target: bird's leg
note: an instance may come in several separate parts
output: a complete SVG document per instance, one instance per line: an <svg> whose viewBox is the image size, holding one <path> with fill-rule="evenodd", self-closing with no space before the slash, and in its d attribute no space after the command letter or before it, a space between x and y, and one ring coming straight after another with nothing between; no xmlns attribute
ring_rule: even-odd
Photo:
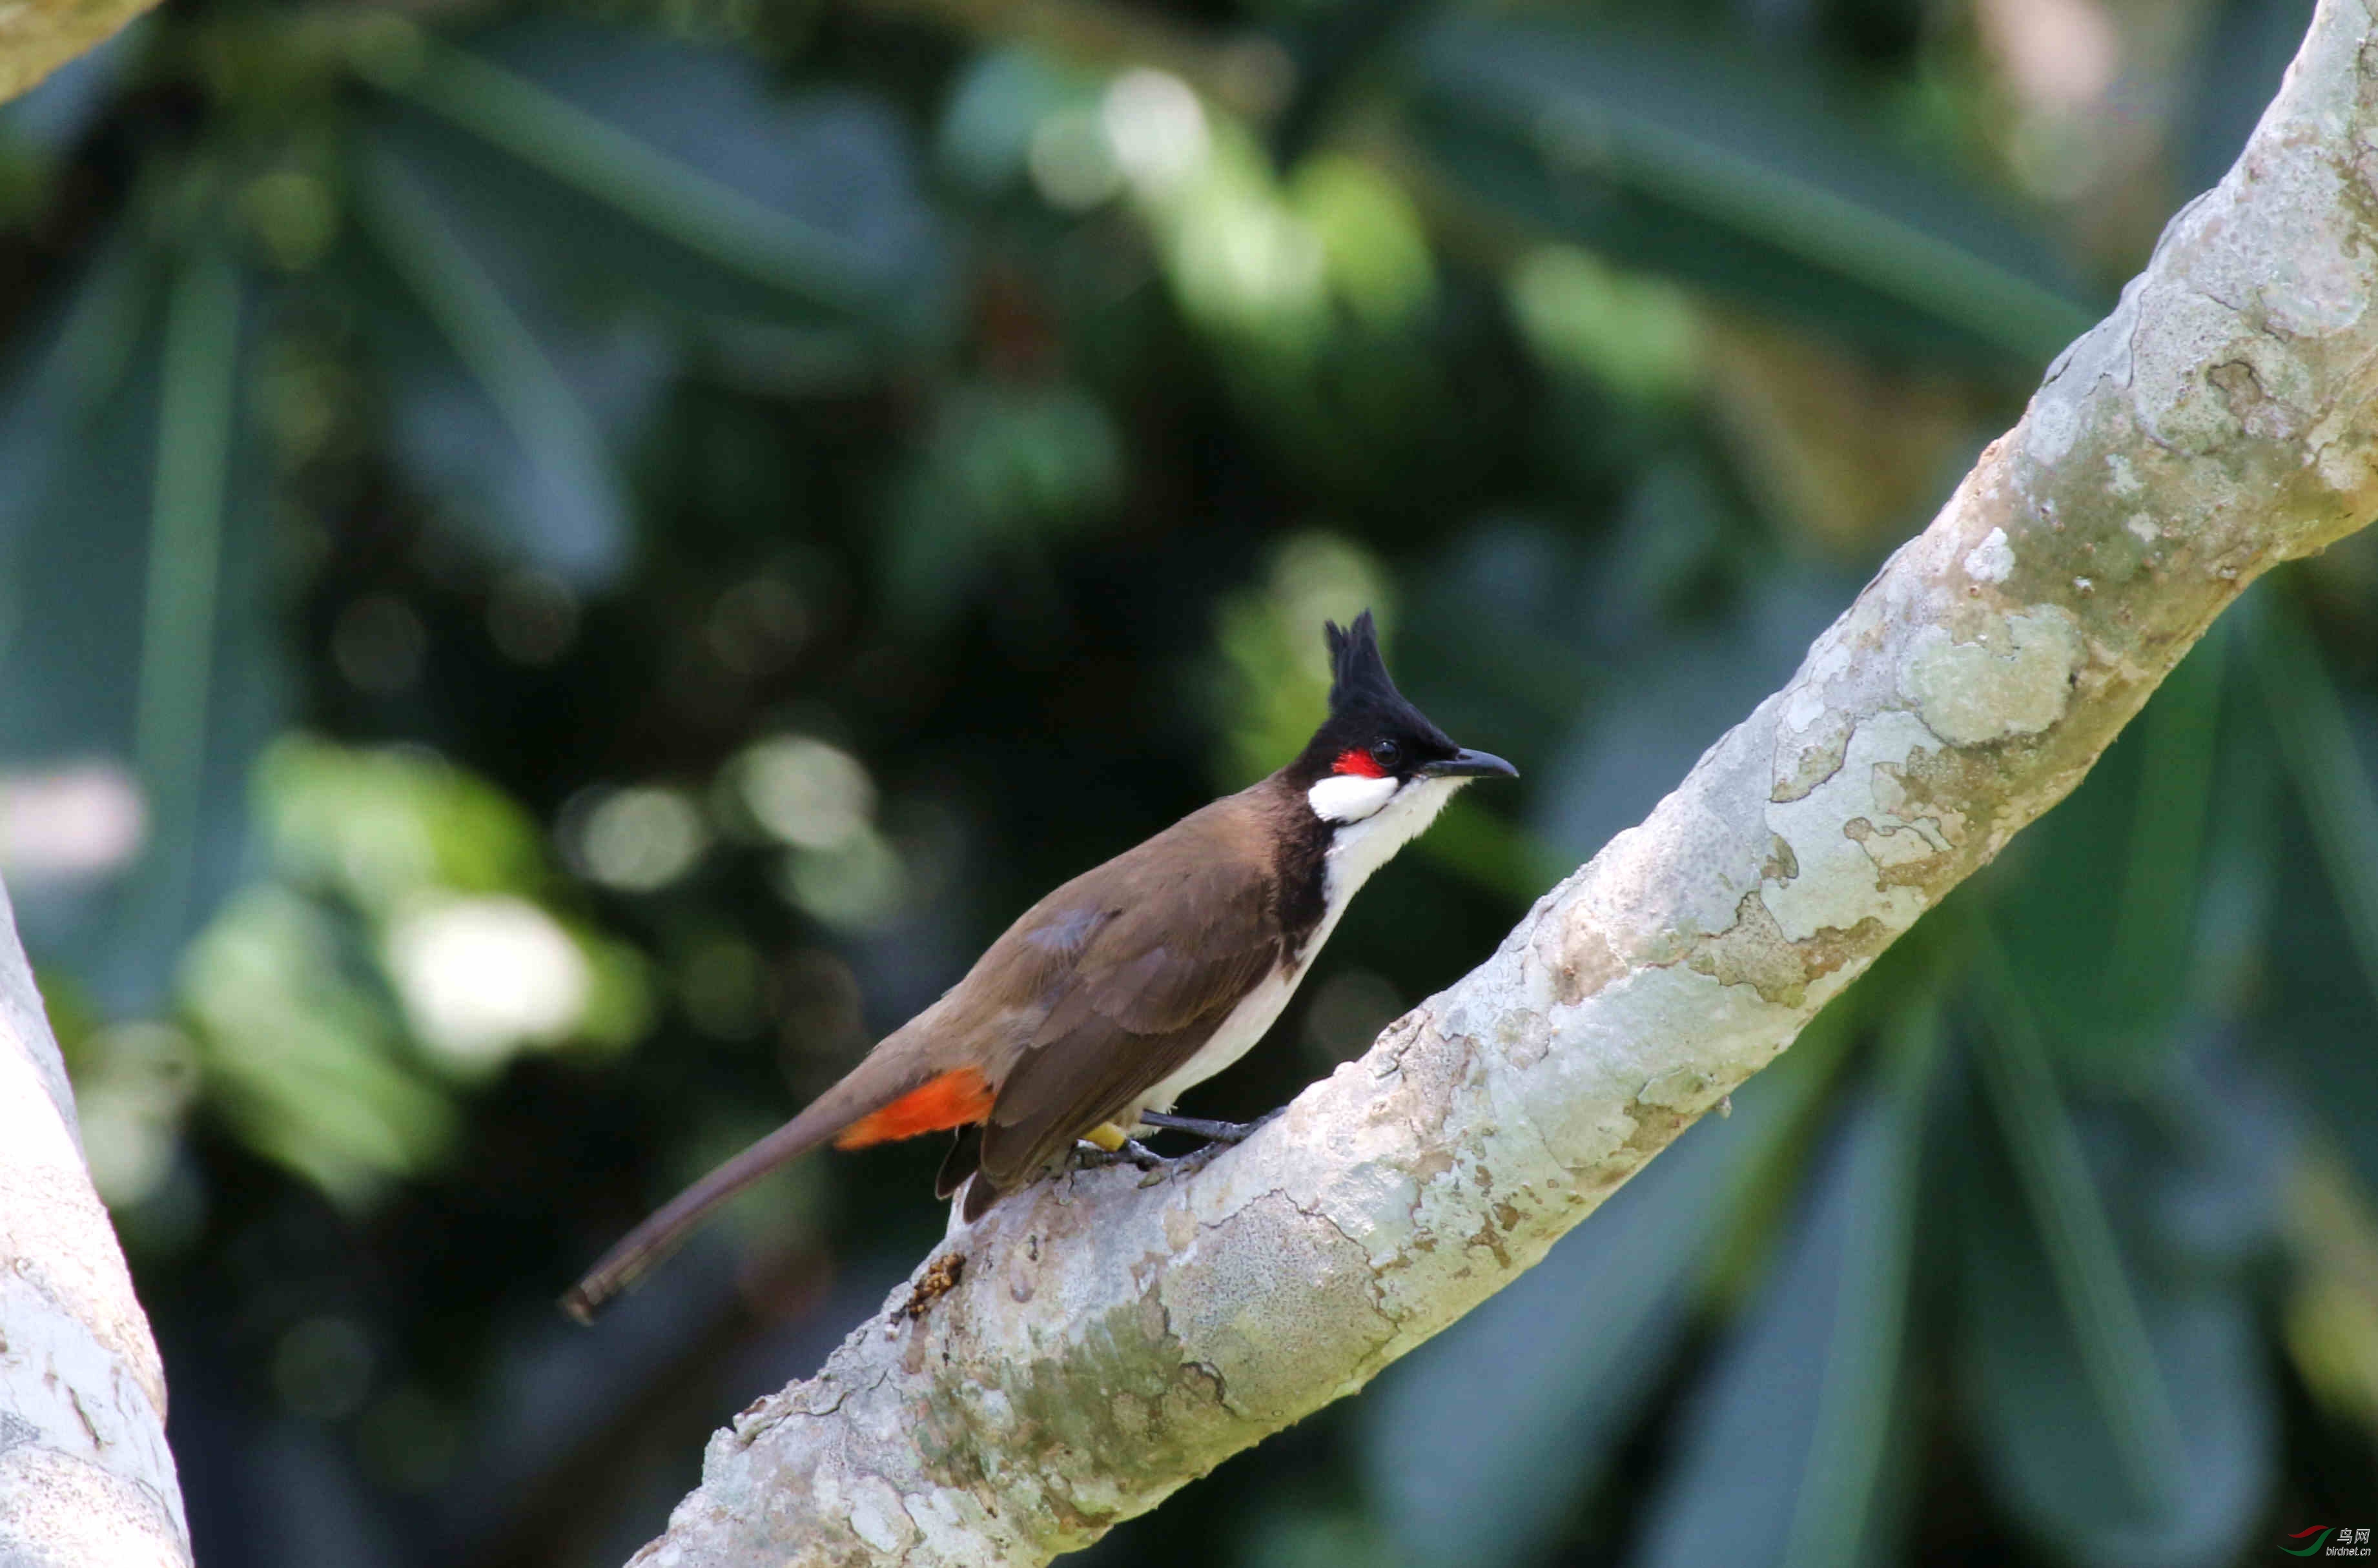
<svg viewBox="0 0 2378 1568"><path fill-rule="evenodd" d="M1210 1145L1232 1145L1243 1142L1259 1129L1282 1115L1285 1107L1279 1107L1248 1122L1239 1123L1176 1116L1166 1113L1143 1112L1139 1119L1143 1124L1159 1130L1184 1132L1204 1140Z"/></svg>

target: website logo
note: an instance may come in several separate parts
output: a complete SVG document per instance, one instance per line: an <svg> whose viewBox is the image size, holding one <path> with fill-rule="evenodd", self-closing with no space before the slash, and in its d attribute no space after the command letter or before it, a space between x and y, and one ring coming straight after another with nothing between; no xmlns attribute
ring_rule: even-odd
<svg viewBox="0 0 2378 1568"><path fill-rule="evenodd" d="M2365 1527L2341 1527L2314 1526L2297 1531L2286 1538L2288 1543L2300 1542L2304 1544L2282 1544L2278 1550L2288 1555L2304 1558L2319 1555L2326 1557L2367 1558L2372 1555L2371 1528Z"/></svg>

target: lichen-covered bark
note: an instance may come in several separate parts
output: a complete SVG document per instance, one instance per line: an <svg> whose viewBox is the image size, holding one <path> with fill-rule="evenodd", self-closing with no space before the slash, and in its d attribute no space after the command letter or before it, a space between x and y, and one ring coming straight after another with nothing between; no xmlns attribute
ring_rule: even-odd
<svg viewBox="0 0 2378 1568"><path fill-rule="evenodd" d="M852 1335L815 1378L756 1403L711 1443L703 1481L639 1564L1032 1564L1087 1541L1289 1421L1351 1391L1525 1268L1662 1147L1790 1044L1806 1022L1921 914L2069 790L2221 609L2259 572L2360 527L2378 508L2372 408L2378 383L2377 152L2370 0L2325 0L2283 91L2223 185L2180 214L2115 314L2058 361L2019 426L1989 449L1928 530L1896 554L1781 690L1721 741L1654 812L1544 898L1488 963L1400 1022L1255 1138L1192 1177L1141 1189L1128 1171L1090 1174L1024 1193L948 1244L966 1260L959 1284L910 1317L887 1312Z"/></svg>
<svg viewBox="0 0 2378 1568"><path fill-rule="evenodd" d="M28 91L62 65L102 43L157 2L153 0L0 0L0 103Z"/></svg>
<svg viewBox="0 0 2378 1568"><path fill-rule="evenodd" d="M174 1466L164 1438L165 1392L162 1366L111 1227L84 1167L65 1071L16 934L5 891L0 891L0 1564L15 1568L188 1568L189 1548Z"/></svg>

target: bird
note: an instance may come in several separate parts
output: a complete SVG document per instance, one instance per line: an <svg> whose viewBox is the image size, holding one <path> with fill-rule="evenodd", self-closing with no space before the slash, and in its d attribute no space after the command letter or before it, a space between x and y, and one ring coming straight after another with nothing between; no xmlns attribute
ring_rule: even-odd
<svg viewBox="0 0 2378 1568"><path fill-rule="evenodd" d="M563 1309L582 1323L672 1251L716 1207L763 1176L829 1142L845 1150L943 1131L958 1134L936 1180L936 1198L955 1200L954 1224L971 1224L999 1201L1081 1152L1152 1160L1134 1134L1170 1128L1231 1142L1247 1129L1168 1114L1182 1094L1234 1063L1261 1039L1303 980L1354 894L1394 853L1429 825L1459 788L1480 777L1518 777L1503 758L1459 747L1394 687L1367 608L1348 628L1324 623L1332 675L1326 719L1288 764L1065 883L1024 912L941 999L879 1042L850 1071L787 1122L698 1181L626 1236L562 1299Z"/></svg>

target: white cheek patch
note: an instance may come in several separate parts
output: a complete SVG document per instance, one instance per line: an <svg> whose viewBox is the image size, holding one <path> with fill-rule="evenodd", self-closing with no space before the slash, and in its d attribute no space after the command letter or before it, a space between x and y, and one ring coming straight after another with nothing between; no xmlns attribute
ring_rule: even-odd
<svg viewBox="0 0 2378 1568"><path fill-rule="evenodd" d="M1399 782L1392 777L1368 777L1356 774L1333 774L1319 781L1308 789L1308 803L1315 815L1325 820L1341 822L1362 820L1378 811L1396 793Z"/></svg>

